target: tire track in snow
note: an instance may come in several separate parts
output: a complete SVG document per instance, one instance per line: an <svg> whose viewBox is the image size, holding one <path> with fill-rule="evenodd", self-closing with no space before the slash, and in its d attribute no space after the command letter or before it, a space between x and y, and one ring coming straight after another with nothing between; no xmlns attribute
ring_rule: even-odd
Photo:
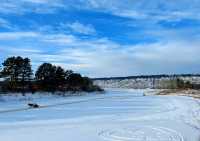
<svg viewBox="0 0 200 141"><path fill-rule="evenodd" d="M125 99L129 99L134 97L138 97L138 96L130 95L126 95L128 96L109 96L105 97L104 95L104 97L92 98L83 100L79 100L70 102L65 102L52 104L39 106L39 108L32 108L28 107L20 108L5 110L3 110L1 111L0 109L0 114L8 113L19 112L30 110L34 110L53 107L59 106L66 105L76 104L83 103L91 101L106 99L109 99L109 97L112 101L114 98L114 100L118 99L116 100L121 100L123 101ZM169 109L166 111L170 111L173 109ZM143 97L144 96L140 96L139 97ZM134 100L133 102L135 102Z"/></svg>
<svg viewBox="0 0 200 141"><path fill-rule="evenodd" d="M113 130L107 130L101 131L98 135L103 139L109 141L184 141L184 138L181 134L174 130L168 128L162 127L144 126L139 127L125 128Z"/></svg>
<svg viewBox="0 0 200 141"><path fill-rule="evenodd" d="M53 104L39 106L39 108L29 108L31 107L19 108L15 109L5 110L0 111L0 114L8 113L17 112L25 111L30 110L34 110L38 109L47 108L59 106L65 105L76 104L83 103L91 101L104 99L111 98L120 98L123 96L107 96L109 97L104 97L92 98L84 100L75 101L69 102L65 102ZM130 96L133 97L135 96Z"/></svg>
<svg viewBox="0 0 200 141"><path fill-rule="evenodd" d="M52 104L39 106L39 108L32 108L28 107L24 108L12 109L8 110L0 111L0 114L7 113L18 112L22 111L33 110L45 108L53 107L65 105L75 104L89 102L89 101L98 100L105 99L105 97L101 97L103 98L96 98L83 100L77 101L67 102Z"/></svg>

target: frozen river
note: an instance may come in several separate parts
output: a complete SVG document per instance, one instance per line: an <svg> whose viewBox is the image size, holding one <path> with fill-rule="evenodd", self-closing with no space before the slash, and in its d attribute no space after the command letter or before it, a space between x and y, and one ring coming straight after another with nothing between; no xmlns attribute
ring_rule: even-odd
<svg viewBox="0 0 200 141"><path fill-rule="evenodd" d="M82 96L63 97L46 95L48 96L34 95L36 96L20 97L7 96L0 97L0 140L3 141L200 141L200 102L199 100L187 97L175 96L143 96L144 90L136 90L108 89L105 94L93 94ZM38 109L27 109L27 102L36 102L45 107L44 108Z"/></svg>

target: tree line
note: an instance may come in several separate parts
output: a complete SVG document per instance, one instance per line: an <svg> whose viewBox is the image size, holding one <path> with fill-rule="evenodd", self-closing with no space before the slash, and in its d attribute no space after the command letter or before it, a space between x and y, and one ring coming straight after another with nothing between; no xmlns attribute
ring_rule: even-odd
<svg viewBox="0 0 200 141"><path fill-rule="evenodd" d="M141 75L135 76L119 77L112 77L96 78L92 80L116 80L131 79L155 79L168 78L172 78L176 79L182 77L200 77L200 74L174 74L170 75L164 74L160 74L162 75Z"/></svg>
<svg viewBox="0 0 200 141"><path fill-rule="evenodd" d="M8 58L2 63L2 67L0 73L0 77L4 79L1 82L1 91L8 92L30 92L45 91L49 92L62 91L62 92L69 91L85 91L89 92L96 91L102 91L102 89L98 86L94 85L92 80L90 78L81 76L81 74L77 73L75 73L71 70L66 70L60 66L56 66L51 64L52 63L44 63L40 65L34 75L31 64L31 60L28 58L23 58L20 56L16 56L18 57L13 56Z"/></svg>

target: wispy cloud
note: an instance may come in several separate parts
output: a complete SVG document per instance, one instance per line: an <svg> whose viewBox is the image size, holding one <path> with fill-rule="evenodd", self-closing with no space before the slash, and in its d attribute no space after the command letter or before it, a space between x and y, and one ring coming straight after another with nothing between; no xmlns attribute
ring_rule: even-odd
<svg viewBox="0 0 200 141"><path fill-rule="evenodd" d="M8 0L2 0L1 2L0 9L0 13L7 14L23 14L32 12L35 13L52 13L58 9L59 8L64 6L61 0L20 0L16 1Z"/></svg>
<svg viewBox="0 0 200 141"><path fill-rule="evenodd" d="M0 27L9 27L10 24L9 23L7 20L0 18Z"/></svg>
<svg viewBox="0 0 200 141"><path fill-rule="evenodd" d="M0 28L2 28L10 30L15 30L16 28L16 26L11 23L9 23L11 22L3 18L0 18Z"/></svg>
<svg viewBox="0 0 200 141"><path fill-rule="evenodd" d="M20 0L23 2L29 2L37 4L46 4L54 1L50 0Z"/></svg>
<svg viewBox="0 0 200 141"><path fill-rule="evenodd" d="M37 67L40 63L45 62L51 62L57 65L63 65L68 69L72 69L78 71L93 77L114 76L124 76L136 74L148 74L171 73L177 72L180 73L187 73L188 69L191 72L197 72L200 66L199 62L200 58L198 54L200 51L199 47L200 43L199 41L193 41L192 43L188 41L178 40L171 40L171 42L161 42L150 44L128 45L124 45L111 41L108 39L82 39L72 35L59 35L53 34L51 35L47 34L40 33L32 35L26 34L20 37L29 37L30 41L30 45L32 45L32 42L41 42L39 49L33 49L36 47L30 46L29 49L25 46L24 46L19 49L13 49L17 47L6 48L1 51L5 52L6 51L8 55L19 55L30 57L36 65L33 67ZM57 49L51 53L49 52L53 47ZM31 38L35 39L31 41ZM0 48L4 48L2 45Z"/></svg>
<svg viewBox="0 0 200 141"><path fill-rule="evenodd" d="M25 38L38 37L39 34L35 32L0 32L0 40L13 40Z"/></svg>
<svg viewBox="0 0 200 141"><path fill-rule="evenodd" d="M167 1L163 0L155 0L151 1L141 0L140 1L130 0L123 1L117 0L105 1L91 0L87 0L81 3L85 4L85 8L98 10L108 12L115 15L136 19L142 19L140 18L147 19L151 19L156 20L154 19L161 20L175 20L189 17L194 19L198 19L200 18L200 14L197 12L200 7L198 3L200 2L195 0L190 1L186 0Z"/></svg>
<svg viewBox="0 0 200 141"><path fill-rule="evenodd" d="M73 32L83 34L89 35L96 34L96 31L94 27L90 24L83 24L77 21L76 22L64 24L61 24L61 27L64 29L68 28L72 30Z"/></svg>
<svg viewBox="0 0 200 141"><path fill-rule="evenodd" d="M111 0L107 1L103 0L99 1L100 0L83 0L85 1L79 0L75 1L71 0L20 0L16 1L8 0L2 0L0 7L0 13L16 13L20 14L28 12L43 13L51 13L61 9L71 9L69 8L78 9L84 9L104 12L119 16L136 19L145 19L170 20L174 20L181 19L189 17L193 19L200 19L200 15L198 11L200 7L198 0L178 0L174 1L156 0L150 1L142 0L138 1L134 0L127 0L123 1L119 0Z"/></svg>
<svg viewBox="0 0 200 141"><path fill-rule="evenodd" d="M163 43L151 44L147 45L129 46L124 47L122 45L118 48L111 50L109 49L110 45L103 45L108 47L103 49L99 47L96 51L91 49L85 49L71 50L67 53L72 56L82 64L86 64L85 67L79 70L85 70L89 75L94 77L97 76L101 77L108 76L124 76L136 74L152 74L169 73L171 74L175 72L180 73L187 73L188 69L192 72L197 72L200 65L198 62L200 59L200 57L197 57L200 50L199 43L194 43L192 44L188 42L178 41L180 42ZM190 45L190 48L187 47Z"/></svg>
<svg viewBox="0 0 200 141"><path fill-rule="evenodd" d="M9 56L16 55L20 55L30 57L33 61L34 69L42 62L51 62L55 64L62 65L69 69L82 72L92 77L111 76L122 76L140 74L177 73L197 73L200 66L199 60L200 44L199 40L200 34L200 16L199 12L200 6L198 0L178 0L174 1L158 0L149 1L143 0L127 0L123 1L117 0L83 0L21 0L17 1L9 0L2 0L0 6L0 15L3 15L0 19L0 59L2 60Z"/></svg>

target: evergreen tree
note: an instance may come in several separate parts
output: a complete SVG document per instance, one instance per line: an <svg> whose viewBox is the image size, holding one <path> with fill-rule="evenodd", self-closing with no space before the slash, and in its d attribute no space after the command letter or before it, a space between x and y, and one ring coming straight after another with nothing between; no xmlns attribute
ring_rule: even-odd
<svg viewBox="0 0 200 141"><path fill-rule="evenodd" d="M66 75L65 71L62 67L58 66L57 68L56 66L55 78L56 86L57 88L62 87L65 85L65 79Z"/></svg>
<svg viewBox="0 0 200 141"><path fill-rule="evenodd" d="M25 85L28 85L26 84L30 85L31 76L33 75L31 67L30 59L28 58L24 58L23 61L21 69L22 69L21 74L21 80L23 88L23 92L25 88Z"/></svg>
<svg viewBox="0 0 200 141"><path fill-rule="evenodd" d="M67 79L70 75L74 73L72 70L66 70L65 73L65 79Z"/></svg>
<svg viewBox="0 0 200 141"><path fill-rule="evenodd" d="M5 60L2 64L3 65L2 72L0 68L0 77L7 78L8 81L5 81L4 90L9 91L20 91L25 92L25 90L34 92L39 90L55 92L53 91L63 91L67 90L80 91L94 91L98 90L96 86L94 86L92 80L87 77L82 77L81 75L70 70L65 71L61 66L56 66L49 63L44 63L38 67L38 68L35 74L35 80L37 81L30 81L32 77L31 60L28 58L23 58L19 56L17 57L10 57Z"/></svg>
<svg viewBox="0 0 200 141"><path fill-rule="evenodd" d="M33 74L31 66L31 63L29 62L31 62L29 58L25 58L23 61L22 70L22 81L30 81L31 79L31 77Z"/></svg>
<svg viewBox="0 0 200 141"><path fill-rule="evenodd" d="M40 65L36 72L35 76L36 80L41 85L41 89L47 90L49 91L53 91L55 90L56 70L56 66L53 65L49 63L42 63L44 64Z"/></svg>
<svg viewBox="0 0 200 141"><path fill-rule="evenodd" d="M16 81L16 68L17 70L15 62L15 57L9 57L11 58L7 58L2 64L3 65L2 76L5 77L9 77L10 79L10 81Z"/></svg>
<svg viewBox="0 0 200 141"><path fill-rule="evenodd" d="M82 85L84 81L81 75L77 73L73 73L70 75L69 76L67 80L68 83L71 88L76 87L81 87L81 85Z"/></svg>
<svg viewBox="0 0 200 141"><path fill-rule="evenodd" d="M13 89L12 90L16 89L22 84L24 91L25 81L29 82L30 78L31 78L32 72L30 61L31 60L27 58L23 59L23 58L19 56L17 57L10 57L5 60L2 64L3 65L3 69L1 73L3 77L8 77L9 79L9 88Z"/></svg>

